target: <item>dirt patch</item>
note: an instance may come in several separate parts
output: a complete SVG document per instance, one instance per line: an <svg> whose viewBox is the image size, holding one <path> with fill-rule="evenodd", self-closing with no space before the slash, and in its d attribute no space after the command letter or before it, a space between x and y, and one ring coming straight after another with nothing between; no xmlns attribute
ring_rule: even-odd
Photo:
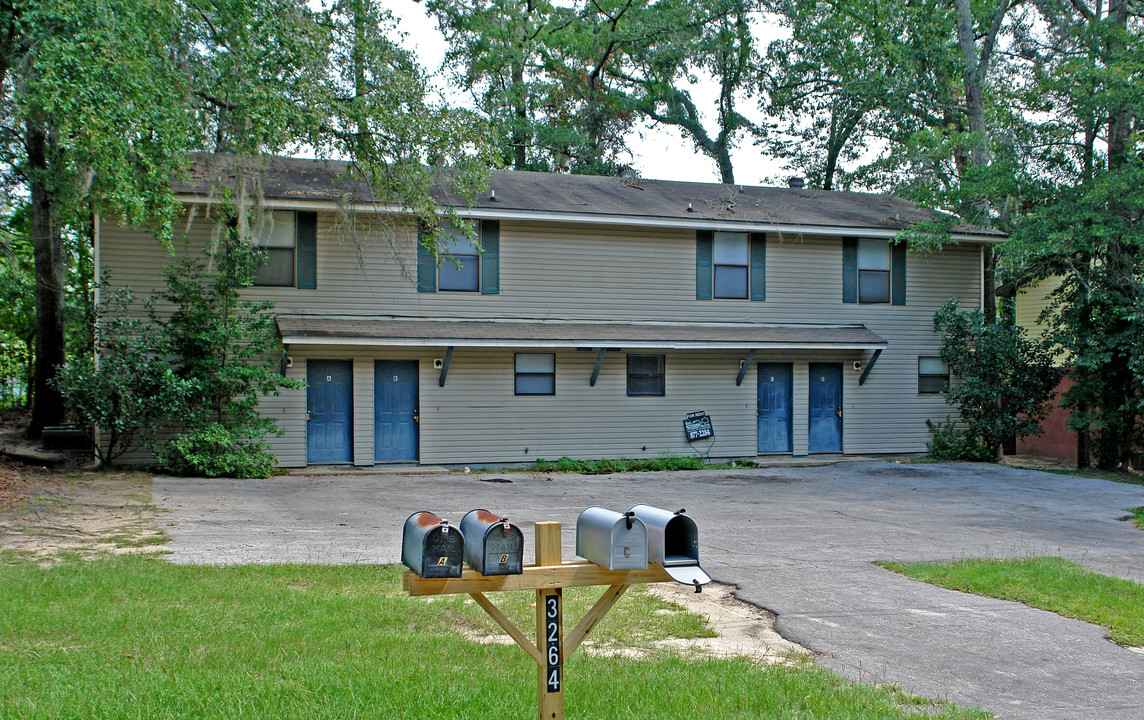
<svg viewBox="0 0 1144 720"><path fill-rule="evenodd" d="M98 472L58 473L0 458L0 550L17 556L50 562L64 553L80 554L157 552L167 539L156 524L158 509L151 503L150 476L137 473L115 472Z"/></svg>
<svg viewBox="0 0 1144 720"><path fill-rule="evenodd" d="M628 647L603 646L594 644L590 637L580 646L585 652L600 656L639 657L665 649L701 655L721 657L743 657L766 663L781 663L799 659L810 655L808 650L781 637L774 628L775 615L733 597L734 587L717 583L705 584L702 593L695 593L690 587L672 583L648 585L648 591L705 618L716 636L711 638L673 639L657 641L650 646ZM474 642L512 645L516 643L508 635L486 635L466 631L466 636Z"/></svg>

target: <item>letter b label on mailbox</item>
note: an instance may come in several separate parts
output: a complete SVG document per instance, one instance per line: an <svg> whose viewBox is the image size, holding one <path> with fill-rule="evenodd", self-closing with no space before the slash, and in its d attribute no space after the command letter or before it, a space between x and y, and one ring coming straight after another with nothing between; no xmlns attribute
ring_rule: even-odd
<svg viewBox="0 0 1144 720"><path fill-rule="evenodd" d="M461 520L461 529L465 539L465 561L478 572L484 575L498 575L521 574L523 570L523 535L519 528L503 517L482 509L469 511Z"/></svg>

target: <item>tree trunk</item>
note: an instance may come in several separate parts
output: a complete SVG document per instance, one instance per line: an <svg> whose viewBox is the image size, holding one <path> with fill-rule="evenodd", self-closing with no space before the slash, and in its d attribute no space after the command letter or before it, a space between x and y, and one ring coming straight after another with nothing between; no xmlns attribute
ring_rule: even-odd
<svg viewBox="0 0 1144 720"><path fill-rule="evenodd" d="M725 142L720 142L715 145L712 153L718 165L721 181L723 184L735 184L733 167L730 155L729 148Z"/></svg>
<svg viewBox="0 0 1144 720"><path fill-rule="evenodd" d="M514 61L511 69L512 77L513 99L515 122L512 132L512 143L514 155L514 170L525 170L527 163L526 146L529 139L529 134L526 129L528 117L524 87L524 76L523 61Z"/></svg>
<svg viewBox="0 0 1144 720"><path fill-rule="evenodd" d="M62 242L59 229L54 221L50 190L47 184L48 160L48 142L44 130L30 120L26 127L26 146L28 161L28 180L31 193L32 236L34 255L36 313L36 344L32 416L27 432L28 437L39 438L45 426L61 424L65 418L62 396L49 382L66 359L64 316L65 269Z"/></svg>

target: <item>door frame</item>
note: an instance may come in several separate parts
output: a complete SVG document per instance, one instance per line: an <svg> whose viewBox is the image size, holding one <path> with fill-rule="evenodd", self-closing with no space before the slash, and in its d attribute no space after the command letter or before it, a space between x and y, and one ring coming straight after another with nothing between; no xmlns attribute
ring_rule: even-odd
<svg viewBox="0 0 1144 720"><path fill-rule="evenodd" d="M840 454L845 452L844 433L845 424L844 401L844 382L845 374L843 362L817 361L807 363L807 388L808 392L807 397L808 402L807 449L807 454ZM812 418L812 409L810 404L811 370L812 365L824 365L836 367L838 371L838 401L837 405L838 419L838 450L811 450L810 445L810 422Z"/></svg>
<svg viewBox="0 0 1144 720"><path fill-rule="evenodd" d="M788 455L793 454L794 446L793 426L794 414L793 396L794 376L794 363L790 362L761 361L756 364L756 454L761 455ZM787 374L787 416L788 446L786 450L776 451L759 451L760 439L758 429L759 405L758 395L759 385L758 377L762 372L762 368L767 365L785 367Z"/></svg>
<svg viewBox="0 0 1144 720"><path fill-rule="evenodd" d="M373 413L374 417L373 458L374 464L386 465L412 463L420 464L420 361L415 359L374 358ZM377 460L377 454L378 441L377 428L378 405L377 400L378 387L377 380L379 363L390 363L397 362L411 363L413 367L414 393L413 419L415 448L413 458L405 460Z"/></svg>
<svg viewBox="0 0 1144 720"><path fill-rule="evenodd" d="M307 384L306 407L306 465L348 465L353 463L355 447L354 424L354 364L352 358L340 358L312 357L306 359L306 380ZM324 461L315 461L310 458L310 388L309 378L311 363L319 363L330 362L343 363L349 368L348 381L348 390L346 394L347 428L347 444L349 455L348 460Z"/></svg>

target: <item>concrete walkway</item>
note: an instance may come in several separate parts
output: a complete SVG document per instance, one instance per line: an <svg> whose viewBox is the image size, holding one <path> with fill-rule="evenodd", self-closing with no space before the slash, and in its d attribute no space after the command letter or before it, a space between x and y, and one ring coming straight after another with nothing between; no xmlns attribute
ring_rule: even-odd
<svg viewBox="0 0 1144 720"><path fill-rule="evenodd" d="M1144 506L1144 487L987 465L850 462L825 467L602 475L462 474L368 474L278 477L258 482L155 478L154 502L166 509L174 563L316 562L321 563L389 563L398 560L401 525L410 512L427 508L456 522L469 509L480 507L507 514L524 528L530 545L532 521L555 520L564 523L565 558L574 556L574 526L579 511L593 503L623 511L639 501L672 509L686 508L699 524L703 565L717 580L738 585L738 597L776 612L781 634L816 651L822 664L858 681L896 684L913 693L986 708L999 718L1058 719L1138 719L1144 717L1144 655L1109 642L1103 629L1017 604L961 594L905 579L877 567L875 561L1047 555L1061 555L1099 571L1144 582L1144 533L1122 519L1127 508Z"/></svg>

